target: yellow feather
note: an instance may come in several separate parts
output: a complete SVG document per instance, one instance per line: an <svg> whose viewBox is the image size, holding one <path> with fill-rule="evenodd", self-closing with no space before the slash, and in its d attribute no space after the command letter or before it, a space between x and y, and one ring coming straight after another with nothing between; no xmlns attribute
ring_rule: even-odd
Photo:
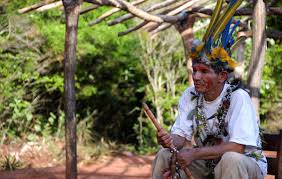
<svg viewBox="0 0 282 179"><path fill-rule="evenodd" d="M226 14L222 14L222 20L219 21L220 24L217 25L219 25L217 29L216 29L212 35L213 35L213 39L216 40L221 32L222 32L228 22L234 14L237 8L239 7L243 0L239 0L230 8L229 6L227 9Z"/></svg>
<svg viewBox="0 0 282 179"><path fill-rule="evenodd" d="M218 0L213 13L211 19L207 30L203 38L203 42L206 42L209 37L212 27L214 27L214 25L217 21L220 13L223 2L223 0Z"/></svg>

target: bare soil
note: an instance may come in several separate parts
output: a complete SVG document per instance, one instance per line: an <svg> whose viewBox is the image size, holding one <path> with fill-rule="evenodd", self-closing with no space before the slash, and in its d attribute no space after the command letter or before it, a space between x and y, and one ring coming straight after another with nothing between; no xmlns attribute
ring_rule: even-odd
<svg viewBox="0 0 282 179"><path fill-rule="evenodd" d="M119 156L109 156L103 157L91 164L86 164L80 163L78 169L78 178L81 179L142 179L149 179L151 175L150 170L151 172L151 163L154 156L129 156L121 155ZM65 166L55 166L57 167L35 168L22 169L10 172L8 171L0 171L0 179L65 179Z"/></svg>
<svg viewBox="0 0 282 179"><path fill-rule="evenodd" d="M151 164L154 156L142 156L134 155L130 153L121 154L109 156L104 156L97 159L93 159L87 162L81 160L78 165L78 179L143 179L147 179L151 178ZM21 169L14 171L0 171L0 179L65 179L65 166L61 164L65 162L55 160L49 151L44 150L40 147L37 147L41 145L28 145L21 147L10 145L8 146L2 146L0 150L0 154L5 156L9 153L19 157L25 162L23 163L28 163L25 169ZM276 156L276 153L265 152L268 154L266 155L271 155ZM274 176L268 176L264 179L274 179Z"/></svg>

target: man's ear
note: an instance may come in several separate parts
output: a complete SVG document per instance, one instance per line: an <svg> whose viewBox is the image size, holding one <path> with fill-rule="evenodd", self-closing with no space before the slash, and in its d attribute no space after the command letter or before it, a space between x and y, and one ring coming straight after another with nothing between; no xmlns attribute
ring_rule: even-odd
<svg viewBox="0 0 282 179"><path fill-rule="evenodd" d="M228 73L225 71L223 71L219 73L219 82L225 82L228 78Z"/></svg>

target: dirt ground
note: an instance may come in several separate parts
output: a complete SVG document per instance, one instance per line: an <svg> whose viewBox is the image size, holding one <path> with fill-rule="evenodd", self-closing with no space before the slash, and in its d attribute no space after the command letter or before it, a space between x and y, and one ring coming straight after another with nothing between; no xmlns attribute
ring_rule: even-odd
<svg viewBox="0 0 282 179"><path fill-rule="evenodd" d="M150 173L151 169L151 163L153 159L153 156L125 156L110 156L104 157L96 161L92 164L80 164L78 168L78 179L138 179L148 179L152 177ZM0 179L65 179L65 168L62 166L55 166L57 167L37 168L33 168L17 170L12 172L4 171L0 171ZM274 176L268 176L264 179L274 179Z"/></svg>
<svg viewBox="0 0 282 179"><path fill-rule="evenodd" d="M142 179L149 179L151 175L150 173L151 169L151 163L154 156L126 156L123 155L119 156L111 156L103 157L91 164L79 164L78 171L78 178L81 179ZM4 171L0 171L0 179L65 179L65 168L62 166L55 166L57 167L39 168L33 168L17 170L12 172Z"/></svg>
<svg viewBox="0 0 282 179"><path fill-rule="evenodd" d="M131 153L125 153L116 155L100 157L99 159L94 159L90 161L86 162L80 161L78 165L78 179L143 179L147 179L151 178L151 164L154 156L142 156L134 155ZM19 157L26 163L30 163L28 164L25 169L20 169L12 172L6 171L0 171L0 179L65 179L65 167L61 164L65 162L56 161L52 156L49 151L43 150L40 145L30 144L28 145L23 145L22 147L12 146L2 146L0 149L0 154L5 156L9 153ZM274 179L274 176L268 176L264 179ZM275 156L276 154L270 154Z"/></svg>

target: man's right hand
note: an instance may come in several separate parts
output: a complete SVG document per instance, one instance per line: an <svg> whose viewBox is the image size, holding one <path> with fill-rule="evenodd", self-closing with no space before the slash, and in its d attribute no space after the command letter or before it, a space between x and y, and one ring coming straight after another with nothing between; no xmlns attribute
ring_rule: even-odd
<svg viewBox="0 0 282 179"><path fill-rule="evenodd" d="M159 130L157 133L157 137L158 143L164 147L165 148L169 148L173 143L173 139L171 135L172 134L170 134L163 129Z"/></svg>

